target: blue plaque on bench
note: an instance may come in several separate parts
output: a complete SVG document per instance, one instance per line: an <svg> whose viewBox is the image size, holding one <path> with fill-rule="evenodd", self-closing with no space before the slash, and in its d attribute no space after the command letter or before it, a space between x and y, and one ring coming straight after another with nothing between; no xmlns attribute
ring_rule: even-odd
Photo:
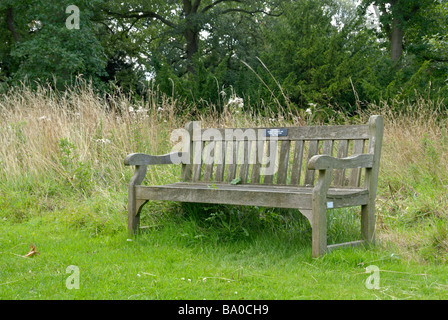
<svg viewBox="0 0 448 320"><path fill-rule="evenodd" d="M266 137L273 137L288 136L288 129L284 129L285 128L281 129L266 129L265 134Z"/></svg>

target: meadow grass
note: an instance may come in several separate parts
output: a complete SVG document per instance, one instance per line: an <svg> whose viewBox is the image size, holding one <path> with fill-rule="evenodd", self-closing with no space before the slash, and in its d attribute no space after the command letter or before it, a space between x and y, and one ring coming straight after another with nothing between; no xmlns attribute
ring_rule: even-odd
<svg viewBox="0 0 448 320"><path fill-rule="evenodd" d="M307 220L295 210L229 206L209 206L152 201L142 211L142 233L128 241L126 225L127 184L133 172L122 163L126 155L135 151L161 155L171 149L170 133L192 119L203 120L203 126L249 127L267 125L301 125L318 121L313 115L299 114L292 116L277 114L256 115L250 108L244 114L227 109L220 115L212 107L205 112L151 90L144 102L135 102L120 93L104 98L99 97L87 86L59 94L45 87L33 92L24 87L15 89L0 99L0 299L443 299L448 296L447 267L448 237L447 213L448 151L447 117L440 104L422 99L413 104L374 104L356 118L344 119L346 123L366 123L370 114L383 114L386 123L377 202L377 245L366 248L337 250L317 259L311 258L311 228ZM328 211L329 244L359 239L359 208ZM175 182L180 173L179 166L156 166L149 169L145 183L156 184ZM80 290L68 290L65 282L69 274L65 272L69 265L78 265L80 272ZM368 265L376 265L380 270L380 289L366 289ZM33 242L40 255L24 258Z"/></svg>

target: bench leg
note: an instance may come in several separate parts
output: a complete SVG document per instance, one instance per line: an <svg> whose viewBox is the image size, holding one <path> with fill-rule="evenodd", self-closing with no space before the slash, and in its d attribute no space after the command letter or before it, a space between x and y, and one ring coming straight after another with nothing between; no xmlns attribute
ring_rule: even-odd
<svg viewBox="0 0 448 320"><path fill-rule="evenodd" d="M324 170L319 170L318 173L319 173L318 177L317 182L313 190L312 199L312 210L313 214L312 219L313 220L312 227L312 254L314 258L316 258L324 254L327 250L327 219L326 215L327 205L327 192L329 188L331 180L331 170L328 171Z"/></svg>
<svg viewBox="0 0 448 320"><path fill-rule="evenodd" d="M135 187L139 185L143 180L146 174L147 166L136 166L135 174L131 179L128 189L128 233L130 237L137 231L139 226L140 220L140 212L142 207L148 200L137 200L135 194Z"/></svg>
<svg viewBox="0 0 448 320"><path fill-rule="evenodd" d="M136 200L134 196L134 192L129 192L128 195L128 232L129 236L131 236L136 233L140 224L140 212L143 206L143 205L147 203L147 200Z"/></svg>
<svg viewBox="0 0 448 320"><path fill-rule="evenodd" d="M135 197L134 185L129 187L128 196L128 233L130 237L135 233L138 228L140 221L140 214L139 214Z"/></svg>
<svg viewBox="0 0 448 320"><path fill-rule="evenodd" d="M313 208L313 212L312 235L312 257L317 258L325 253L327 249L327 229L326 212L326 208L323 206L319 206L319 208Z"/></svg>
<svg viewBox="0 0 448 320"><path fill-rule="evenodd" d="M367 243L373 243L375 239L375 204L370 203L370 204L365 205L361 206L361 231L363 240Z"/></svg>

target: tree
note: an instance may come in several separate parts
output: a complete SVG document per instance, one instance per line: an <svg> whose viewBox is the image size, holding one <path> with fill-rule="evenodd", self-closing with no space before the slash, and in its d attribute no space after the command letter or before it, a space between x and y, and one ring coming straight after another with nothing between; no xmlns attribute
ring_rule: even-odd
<svg viewBox="0 0 448 320"><path fill-rule="evenodd" d="M439 3L439 1L435 0L363 0L362 4L360 7L363 12L365 12L367 7L374 5L378 10L380 23L384 36L389 40L390 48L390 56L393 61L396 62L400 59L403 53L404 44L407 32L417 25L421 27L425 25L430 17L425 16L424 12L428 10Z"/></svg>
<svg viewBox="0 0 448 320"><path fill-rule="evenodd" d="M105 59L102 47L95 34L95 28L90 19L95 5L100 0L88 1L84 0L72 1L65 0L44 2L32 0L17 1L5 0L0 5L0 14L6 22L6 33L2 33L1 40L4 44L0 59L1 72L11 81L18 81L26 79L31 81L48 82L56 81L56 86L62 89L77 76L81 75L99 84L99 77L104 75ZM66 12L66 8L72 4L76 4L81 10L80 20L81 24L80 29L69 30L66 25L66 19L70 16Z"/></svg>
<svg viewBox="0 0 448 320"><path fill-rule="evenodd" d="M284 15L270 22L265 30L266 51L262 54L261 59L269 68L273 75L293 104L300 108L305 109L315 105L321 108L338 105L347 112L351 112L363 101L372 101L379 98L379 93L384 82L379 76L378 68L383 67L381 60L381 53L376 40L369 29L365 28L364 21L357 16L355 4L346 2L344 8L344 15L341 15L341 3L336 0L315 1L311 0L284 1ZM278 88L277 84L270 75L265 73L264 80L272 90ZM283 103L283 94L277 89L277 99ZM265 98L272 94L266 92ZM261 75L263 69L259 69Z"/></svg>
<svg viewBox="0 0 448 320"><path fill-rule="evenodd" d="M148 41L161 45L159 50L164 51L165 56L169 56L168 63L172 64L177 74L181 75L186 73L195 74L195 59L198 54L204 54L200 51L200 44L203 37L201 33L219 25L218 21L222 21L226 15L239 15L241 20L243 15L251 18L253 22L267 15L273 16L278 15L277 6L278 0L206 0L150 1L135 0L124 3L120 1L107 2L103 7L103 11L107 19L111 17L127 22L131 26L139 25L146 29L145 33ZM155 53L153 48L151 54Z"/></svg>

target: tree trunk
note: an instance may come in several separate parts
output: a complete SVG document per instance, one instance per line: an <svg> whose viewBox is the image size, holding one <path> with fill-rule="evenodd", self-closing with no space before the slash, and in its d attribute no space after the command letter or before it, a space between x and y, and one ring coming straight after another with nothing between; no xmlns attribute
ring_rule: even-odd
<svg viewBox="0 0 448 320"><path fill-rule="evenodd" d="M186 45L187 67L188 72L192 74L195 74L194 62L194 58L199 48L199 32L187 27L185 31Z"/></svg>
<svg viewBox="0 0 448 320"><path fill-rule="evenodd" d="M391 54L391 58L395 63L399 60L402 55L403 49L403 30L401 26L399 21L396 19L394 19L393 22L392 30L390 38Z"/></svg>
<svg viewBox="0 0 448 320"><path fill-rule="evenodd" d="M12 8L8 8L7 11L7 15L6 20L8 28L11 33L13 37L15 42L18 42L20 39L20 35L16 30L14 23L13 9Z"/></svg>
<svg viewBox="0 0 448 320"><path fill-rule="evenodd" d="M195 0L193 4L190 0L183 0L183 9L185 14L186 24L186 28L184 32L186 43L187 70L190 74L195 74L194 63L194 58L199 49L199 38L200 28L194 18L198 11L201 1L202 0Z"/></svg>

